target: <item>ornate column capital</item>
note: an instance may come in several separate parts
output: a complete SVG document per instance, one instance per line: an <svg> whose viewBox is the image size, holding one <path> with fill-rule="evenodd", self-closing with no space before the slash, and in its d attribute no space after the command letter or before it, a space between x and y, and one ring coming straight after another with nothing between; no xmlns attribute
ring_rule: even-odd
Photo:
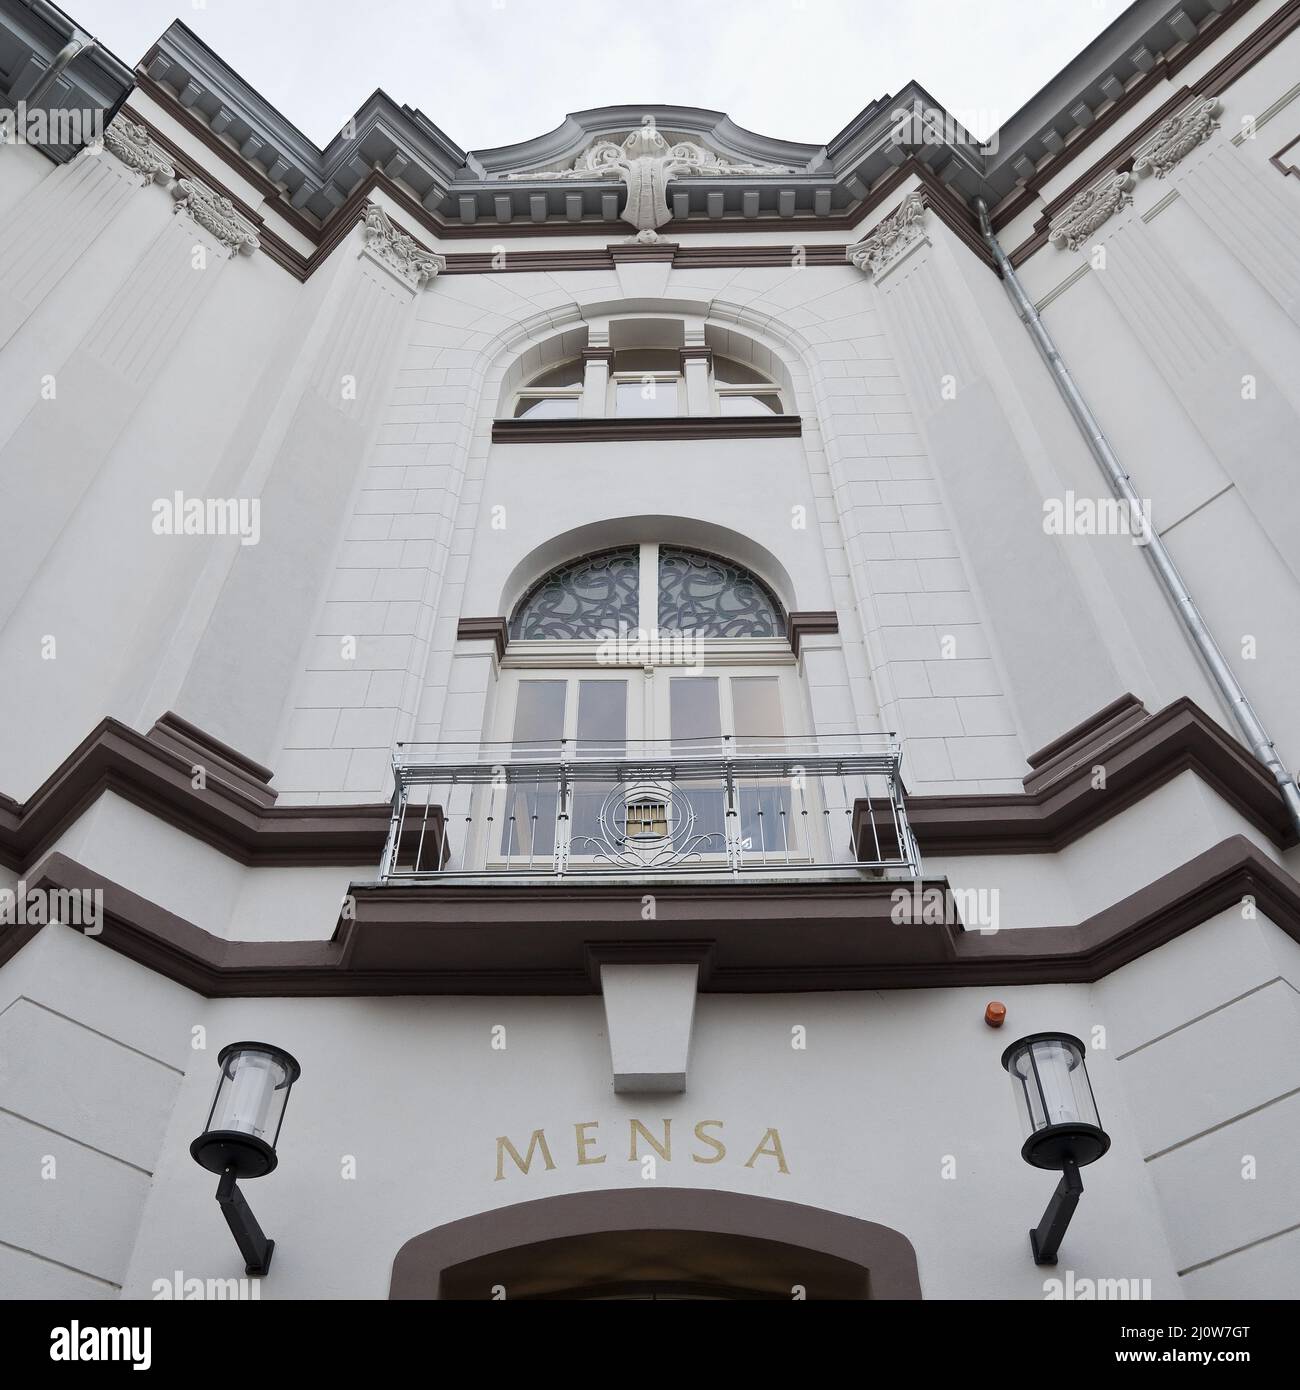
<svg viewBox="0 0 1300 1390"><path fill-rule="evenodd" d="M858 269L878 281L917 245L926 239L923 220L927 210L923 193L914 190L862 240L846 249L846 259Z"/></svg>
<svg viewBox="0 0 1300 1390"><path fill-rule="evenodd" d="M1052 246L1077 251L1096 230L1118 211L1133 202L1132 190L1136 181L1131 173L1123 172L1109 175L1100 183L1080 193L1049 226L1048 236Z"/></svg>
<svg viewBox="0 0 1300 1390"><path fill-rule="evenodd" d="M144 187L154 182L167 183L176 177L176 171L167 153L154 141L145 127L118 114L104 132L102 145L135 174Z"/></svg>
<svg viewBox="0 0 1300 1390"><path fill-rule="evenodd" d="M174 212L185 212L200 226L234 253L251 256L261 246L252 227L236 210L230 199L218 194L197 180L181 178L170 190L175 201Z"/></svg>
<svg viewBox="0 0 1300 1390"><path fill-rule="evenodd" d="M413 290L422 289L447 267L443 256L428 251L411 237L397 230L383 211L376 204L367 204L364 217L365 253Z"/></svg>
<svg viewBox="0 0 1300 1390"><path fill-rule="evenodd" d="M1216 118L1222 112L1222 103L1216 98L1198 100L1165 122L1139 153L1133 167L1138 177L1164 178L1187 154L1209 139L1220 123Z"/></svg>

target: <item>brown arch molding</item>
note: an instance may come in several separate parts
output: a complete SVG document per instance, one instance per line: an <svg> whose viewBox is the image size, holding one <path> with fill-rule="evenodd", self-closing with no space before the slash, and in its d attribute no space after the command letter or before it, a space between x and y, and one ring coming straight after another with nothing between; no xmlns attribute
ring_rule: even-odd
<svg viewBox="0 0 1300 1390"><path fill-rule="evenodd" d="M769 1271L785 1260L789 1286L804 1285L809 1299L841 1297L880 1300L919 1300L922 1296L915 1252L908 1238L890 1227L814 1207L761 1196L692 1188L636 1188L565 1194L501 1207L435 1227L405 1242L394 1259L389 1297L397 1301L490 1297L493 1284L505 1285L508 1300L511 1280L530 1264L526 1249L546 1244L554 1254L574 1251L578 1239L620 1233L686 1233L730 1238L732 1250L744 1250ZM646 1243L663 1247L663 1240L651 1239Z"/></svg>

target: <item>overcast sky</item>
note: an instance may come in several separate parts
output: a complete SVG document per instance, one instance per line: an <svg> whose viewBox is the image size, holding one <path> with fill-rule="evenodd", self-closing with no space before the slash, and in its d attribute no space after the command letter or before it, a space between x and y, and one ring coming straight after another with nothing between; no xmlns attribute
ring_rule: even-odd
<svg viewBox="0 0 1300 1390"><path fill-rule="evenodd" d="M463 149L481 149L531 138L555 127L569 111L614 104L678 103L726 111L739 125L781 139L823 144L869 103L915 79L975 134L987 138L1126 7L1120 0L192 0L59 0L71 17L132 66L178 16L258 91L321 146L376 87L423 112Z"/></svg>

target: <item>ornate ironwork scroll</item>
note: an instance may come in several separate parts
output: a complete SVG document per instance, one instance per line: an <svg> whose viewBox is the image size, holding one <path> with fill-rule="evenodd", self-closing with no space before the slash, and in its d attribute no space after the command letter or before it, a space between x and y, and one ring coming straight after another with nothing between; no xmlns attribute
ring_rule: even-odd
<svg viewBox="0 0 1300 1390"><path fill-rule="evenodd" d="M639 549L631 546L585 557L551 572L525 596L516 610L509 629L511 638L526 640L561 640L596 639L617 636L621 630L636 630L639 622Z"/></svg>
<svg viewBox="0 0 1300 1390"><path fill-rule="evenodd" d="M785 634L784 618L774 597L753 575L736 565L713 556L664 545L659 550L658 622L661 630L690 632L706 637L778 637Z"/></svg>

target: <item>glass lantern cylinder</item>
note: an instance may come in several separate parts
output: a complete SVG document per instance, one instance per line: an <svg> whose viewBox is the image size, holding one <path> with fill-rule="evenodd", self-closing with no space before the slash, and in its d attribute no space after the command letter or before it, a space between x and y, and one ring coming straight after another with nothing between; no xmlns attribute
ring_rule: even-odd
<svg viewBox="0 0 1300 1390"><path fill-rule="evenodd" d="M301 1072L296 1060L281 1049L257 1042L241 1042L225 1046L219 1054L220 1077L204 1131L191 1145L191 1154L200 1165L217 1174L232 1170L238 1178L258 1177L272 1171L277 1165L276 1145L290 1090Z"/></svg>
<svg viewBox="0 0 1300 1390"><path fill-rule="evenodd" d="M1022 1122L1027 1136L1021 1151L1025 1161L1040 1168L1060 1170L1071 1160L1080 1167L1103 1156L1111 1141L1102 1129L1086 1066L1084 1043L1066 1033L1038 1033L1018 1039L1004 1051L1001 1062L1012 1078Z"/></svg>

